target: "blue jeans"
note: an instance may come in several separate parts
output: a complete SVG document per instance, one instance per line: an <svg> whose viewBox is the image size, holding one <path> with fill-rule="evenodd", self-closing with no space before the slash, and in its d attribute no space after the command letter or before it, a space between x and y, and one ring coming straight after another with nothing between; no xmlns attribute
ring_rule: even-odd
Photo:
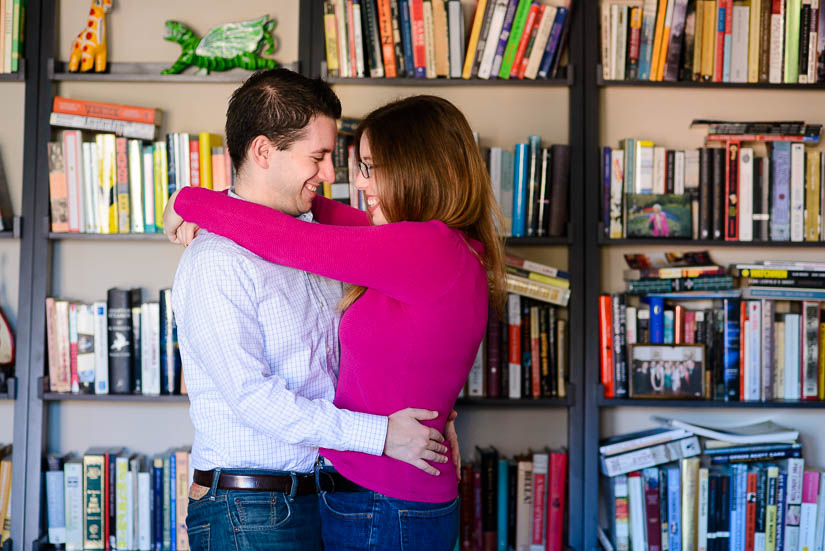
<svg viewBox="0 0 825 551"><path fill-rule="evenodd" d="M429 503L396 499L371 491L358 492L320 492L319 497L322 534L325 551L388 551L392 550L409 551L453 551L458 537L459 510L458 499L444 503Z"/></svg>
<svg viewBox="0 0 825 551"><path fill-rule="evenodd" d="M317 495L293 496L278 492L246 491L232 491L218 489L215 483L208 493L199 499L189 499L186 523L191 551L257 550L276 551L311 551L323 549L320 533L321 529ZM242 474L291 474L278 471L227 470L223 472Z"/></svg>

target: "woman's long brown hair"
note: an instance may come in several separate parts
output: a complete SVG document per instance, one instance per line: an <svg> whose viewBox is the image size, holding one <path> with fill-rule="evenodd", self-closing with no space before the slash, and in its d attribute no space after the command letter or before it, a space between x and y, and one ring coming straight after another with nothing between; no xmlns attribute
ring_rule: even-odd
<svg viewBox="0 0 825 551"><path fill-rule="evenodd" d="M439 220L449 227L463 231L467 237L480 241L484 247L484 254L480 259L486 270L491 301L501 313L506 295L503 245L499 230L500 212L491 188L489 176L467 120L455 106L446 100L435 96L421 95L392 102L370 113L359 126L354 139L357 149L364 134L368 137L382 211L388 222ZM340 307L345 310L366 291L362 287L351 287L345 295Z"/></svg>

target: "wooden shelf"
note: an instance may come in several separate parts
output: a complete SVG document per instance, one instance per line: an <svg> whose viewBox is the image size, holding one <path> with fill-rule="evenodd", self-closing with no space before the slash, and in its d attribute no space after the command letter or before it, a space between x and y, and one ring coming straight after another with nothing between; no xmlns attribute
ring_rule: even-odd
<svg viewBox="0 0 825 551"><path fill-rule="evenodd" d="M499 409L516 408L566 408L573 405L573 400L566 398L522 399L494 398L466 398L459 398L456 402L456 408L469 407L486 407Z"/></svg>
<svg viewBox="0 0 825 551"><path fill-rule="evenodd" d="M106 402L133 402L156 403L189 403L188 395L163 395L155 396L132 394L72 394L64 393L44 392L40 398L44 401L52 402L61 401L83 401Z"/></svg>
<svg viewBox="0 0 825 551"><path fill-rule="evenodd" d="M196 69L191 67L181 74L171 75L160 74L162 70L172 66L174 59L167 63L147 62L108 62L107 71L102 73L91 72L77 73L68 71L66 62L50 59L47 68L50 80L59 81L121 82L165 82L188 83L241 83L253 73L242 69L235 69L203 75L196 74ZM284 66L294 70L298 64L293 63Z"/></svg>
<svg viewBox="0 0 825 551"><path fill-rule="evenodd" d="M137 233L122 233L108 234L86 233L59 233L49 232L48 237L52 240L76 240L109 241L161 241L170 243L164 233L147 233L143 234Z"/></svg>
<svg viewBox="0 0 825 551"><path fill-rule="evenodd" d="M807 90L816 91L825 89L825 82L812 84L740 83L704 81L663 81L629 80L604 80L601 64L597 68L597 87L640 87L663 88L720 89L763 89L786 90Z"/></svg>

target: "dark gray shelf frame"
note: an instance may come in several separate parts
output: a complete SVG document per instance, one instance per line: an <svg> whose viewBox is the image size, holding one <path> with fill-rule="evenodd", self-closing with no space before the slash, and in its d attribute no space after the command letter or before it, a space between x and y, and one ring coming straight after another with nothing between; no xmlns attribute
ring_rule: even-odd
<svg viewBox="0 0 825 551"><path fill-rule="evenodd" d="M25 59L21 59L19 63L19 68L17 72L13 73L0 73L0 82L26 82L26 63Z"/></svg>
<svg viewBox="0 0 825 551"><path fill-rule="evenodd" d="M11 376L6 382L6 390L0 394L0 400L15 400L17 396L17 391L16 378Z"/></svg>
<svg viewBox="0 0 825 551"><path fill-rule="evenodd" d="M825 83L803 84L765 83L750 83L703 81L656 81L634 80L607 80L603 79L602 65L596 65L596 82L598 87L644 87L668 89L672 88L709 89L752 89L775 90L801 90L820 91L825 89Z"/></svg>
<svg viewBox="0 0 825 551"><path fill-rule="evenodd" d="M240 83L250 76L253 72L238 68L225 71L218 71L208 74L196 74L196 70L190 68L180 74L165 75L160 72L171 66L174 60L168 63L156 62L107 62L107 72L68 72L67 63L49 58L46 66L50 80L55 81L119 82L150 83ZM289 63L284 65L294 70L298 66L294 63Z"/></svg>

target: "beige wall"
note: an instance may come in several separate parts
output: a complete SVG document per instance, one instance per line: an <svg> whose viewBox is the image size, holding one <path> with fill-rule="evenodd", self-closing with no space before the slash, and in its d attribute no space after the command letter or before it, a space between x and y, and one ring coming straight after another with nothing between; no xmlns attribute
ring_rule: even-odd
<svg viewBox="0 0 825 551"><path fill-rule="evenodd" d="M750 120L802 120L812 123L822 123L825 110L825 95L821 91L761 90L738 90L616 87L602 90L600 99L601 119L600 136L602 145L617 147L619 140L626 137L636 137L654 140L656 144L671 148L702 148L706 128L689 129L691 119ZM601 436L609 436L653 426L650 415L663 415L702 422L732 425L767 419L799 430L802 435L806 460L814 465L825 465L825 440L822 436L822 424L825 414L822 410L755 409L741 410L701 408L615 408L604 410L601 415ZM801 248L709 247L713 261L723 265L767 259L808 260L824 261L825 245L821 248ZM626 266L622 255L631 252L682 250L698 250L698 247L658 247L604 247L601 252L601 286L603 292L619 292L625 289L621 273Z"/></svg>

